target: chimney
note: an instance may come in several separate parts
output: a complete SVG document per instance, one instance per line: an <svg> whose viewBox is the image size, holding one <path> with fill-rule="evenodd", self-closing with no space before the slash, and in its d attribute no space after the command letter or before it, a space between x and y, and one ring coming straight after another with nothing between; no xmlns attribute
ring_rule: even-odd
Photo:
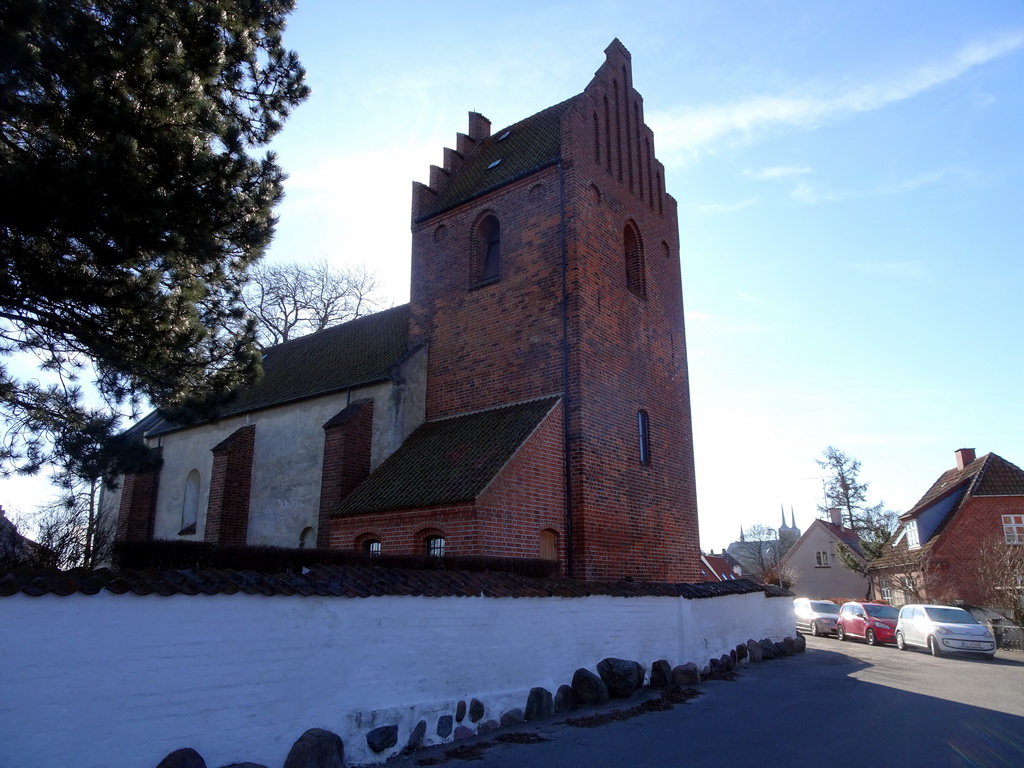
<svg viewBox="0 0 1024 768"><path fill-rule="evenodd" d="M975 449L971 448L962 448L955 451L958 470L962 470L976 459Z"/></svg>
<svg viewBox="0 0 1024 768"><path fill-rule="evenodd" d="M836 507L829 508L829 513L832 523L842 528L841 512L840 508Z"/></svg>

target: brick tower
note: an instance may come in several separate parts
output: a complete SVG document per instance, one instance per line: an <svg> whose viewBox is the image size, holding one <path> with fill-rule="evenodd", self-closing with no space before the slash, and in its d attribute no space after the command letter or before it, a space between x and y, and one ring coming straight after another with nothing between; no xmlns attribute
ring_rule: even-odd
<svg viewBox="0 0 1024 768"><path fill-rule="evenodd" d="M431 167L430 185L414 184L410 343L429 345L425 418L431 420L554 395L560 399L565 417L561 449L565 473L563 529L567 573L578 578L610 580L628 577L646 581L694 581L700 557L675 199L665 193L663 165L655 158L653 134L644 122L642 97L633 89L630 53L615 39L605 51L606 60L583 93L493 134L487 118L471 112L468 133L458 135L455 149L445 149L443 167Z"/></svg>

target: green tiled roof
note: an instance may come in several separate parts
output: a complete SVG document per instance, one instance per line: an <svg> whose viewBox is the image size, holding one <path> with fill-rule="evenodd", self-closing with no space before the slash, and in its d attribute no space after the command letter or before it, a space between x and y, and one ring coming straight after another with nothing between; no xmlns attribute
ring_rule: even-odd
<svg viewBox="0 0 1024 768"><path fill-rule="evenodd" d="M334 517L399 509L419 508L470 501L480 494L556 404L558 398L552 397L424 423L368 478L332 512Z"/></svg>
<svg viewBox="0 0 1024 768"><path fill-rule="evenodd" d="M267 349L263 361L263 375L255 382L241 391L236 399L218 415L222 418L370 384L388 379L392 369L408 352L408 305L406 304L353 320ZM147 435L154 435L180 428L165 421L147 430Z"/></svg>
<svg viewBox="0 0 1024 768"><path fill-rule="evenodd" d="M457 171L447 187L438 197L433 206L417 219L421 221L526 176L554 163L561 158L561 118L577 97L573 97L499 131L482 141L467 155L461 168Z"/></svg>

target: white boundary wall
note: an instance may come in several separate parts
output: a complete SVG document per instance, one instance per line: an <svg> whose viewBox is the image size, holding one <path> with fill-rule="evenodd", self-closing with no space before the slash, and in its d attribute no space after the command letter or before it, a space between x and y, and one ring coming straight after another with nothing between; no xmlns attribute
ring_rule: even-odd
<svg viewBox="0 0 1024 768"><path fill-rule="evenodd" d="M647 667L662 657L674 665L692 661L702 665L749 639L795 636L791 600L756 593L695 600L673 597L493 598L392 596L360 598L231 595L159 597L101 593L94 595L0 597L0 768L151 768L175 748L194 747L212 768L246 760L281 767L294 741L309 727L325 728L343 737L347 764L381 761L402 749L419 719L428 723L424 744L435 743L438 717L454 713L456 702L474 697L486 704L486 721L525 704L530 688L541 685L554 693L581 666L593 671L603 657L634 659ZM366 748L365 733L380 725L399 725L398 746L378 756Z"/></svg>

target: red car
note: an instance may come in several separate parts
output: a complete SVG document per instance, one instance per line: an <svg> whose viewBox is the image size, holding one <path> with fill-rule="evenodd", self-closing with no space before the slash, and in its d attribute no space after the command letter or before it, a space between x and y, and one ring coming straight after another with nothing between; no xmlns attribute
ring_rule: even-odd
<svg viewBox="0 0 1024 768"><path fill-rule="evenodd" d="M842 605L836 626L837 638L842 641L848 637L863 639L870 645L895 642L895 629L898 617L898 610L890 605L864 602L848 602Z"/></svg>

